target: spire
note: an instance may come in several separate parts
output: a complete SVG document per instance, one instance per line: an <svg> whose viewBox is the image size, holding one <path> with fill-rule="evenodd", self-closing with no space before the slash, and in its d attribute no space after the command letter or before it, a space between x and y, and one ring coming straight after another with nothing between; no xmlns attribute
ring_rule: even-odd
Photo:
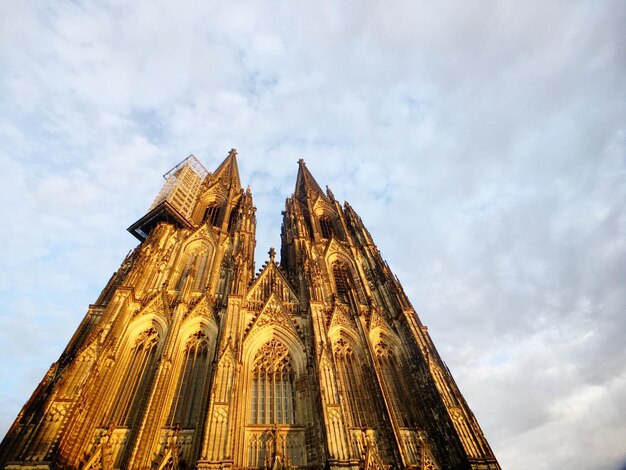
<svg viewBox="0 0 626 470"><path fill-rule="evenodd" d="M219 181L228 189L233 187L238 190L241 189L239 174L236 157L237 153L236 149L232 148L225 160L218 167L211 177L214 182Z"/></svg>
<svg viewBox="0 0 626 470"><path fill-rule="evenodd" d="M324 193L308 169L303 159L299 159L298 163L299 165L295 190L295 196L299 199L303 201L310 197L312 198L316 195L324 196Z"/></svg>

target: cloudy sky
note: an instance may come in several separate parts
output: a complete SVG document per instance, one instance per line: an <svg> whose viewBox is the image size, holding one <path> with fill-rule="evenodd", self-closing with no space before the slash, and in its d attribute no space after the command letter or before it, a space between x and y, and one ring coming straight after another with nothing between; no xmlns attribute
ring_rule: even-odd
<svg viewBox="0 0 626 470"><path fill-rule="evenodd" d="M0 2L0 210L2 245L0 266L0 436L5 432L51 363L56 360L87 309L136 240L124 230L144 213L162 184L162 174L192 152L211 170L236 146L243 185L250 184L258 210L257 267L263 263L268 247L280 245L280 213L295 184L298 158L304 158L317 180L356 208L403 285L472 408L504 469L617 469L626 464L626 220L625 3L621 1L487 1L221 2L147 1L77 2Z"/></svg>

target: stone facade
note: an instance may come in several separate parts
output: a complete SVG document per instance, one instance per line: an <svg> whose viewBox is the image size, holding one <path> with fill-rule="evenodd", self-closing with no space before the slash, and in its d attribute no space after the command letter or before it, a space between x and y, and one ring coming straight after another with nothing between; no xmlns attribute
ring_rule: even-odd
<svg viewBox="0 0 626 470"><path fill-rule="evenodd" d="M166 175L167 182L147 214L129 229L142 243L124 260L82 322L59 360L54 363L18 416L0 447L0 469L276 469L280 468L411 469L500 469L478 424L399 283L386 264L358 215L346 202L342 207L329 190L323 192L301 160L294 194L286 202L282 230L281 263L275 262L275 250L255 276L254 258L256 218L251 192L241 188L234 149L213 174L191 156Z"/></svg>

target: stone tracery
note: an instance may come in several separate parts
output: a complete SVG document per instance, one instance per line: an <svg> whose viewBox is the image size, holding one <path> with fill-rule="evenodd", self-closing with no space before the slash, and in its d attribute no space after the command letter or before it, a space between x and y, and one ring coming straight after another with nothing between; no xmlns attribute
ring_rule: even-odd
<svg viewBox="0 0 626 470"><path fill-rule="evenodd" d="M279 265L274 249L258 275L254 274L256 215L250 190L241 187L234 150L212 174L191 155L166 175L166 183L146 215L128 229L142 242L123 262L85 318L58 363L54 364L0 446L0 468L9 461L22 468L140 469L151 468L245 469L328 468L335 470L404 468L434 470L440 468L500 470L478 425L397 280L382 258L358 215L347 203L342 207L329 190L323 192L301 159L294 194L286 200Z"/></svg>
<svg viewBox="0 0 626 470"><path fill-rule="evenodd" d="M274 338L261 347L254 357L252 372L250 418L250 424L295 424L296 411L295 406L295 375L288 349L281 343Z"/></svg>

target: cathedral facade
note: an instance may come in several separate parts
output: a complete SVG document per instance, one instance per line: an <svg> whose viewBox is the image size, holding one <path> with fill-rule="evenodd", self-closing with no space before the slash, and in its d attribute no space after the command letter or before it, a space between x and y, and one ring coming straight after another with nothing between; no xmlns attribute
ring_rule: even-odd
<svg viewBox="0 0 626 470"><path fill-rule="evenodd" d="M281 233L280 264L273 248L259 272L255 273L254 258L256 217L251 192L241 187L235 153L233 149L223 163L211 174L192 155L166 174L166 183L147 213L128 229L141 243L128 255L86 315L58 361L54 363L19 414L0 446L0 469L241 469L500 469L477 422L398 281L391 272L358 215L348 203L340 204L329 190L323 191L300 159L294 194L286 200Z"/></svg>

